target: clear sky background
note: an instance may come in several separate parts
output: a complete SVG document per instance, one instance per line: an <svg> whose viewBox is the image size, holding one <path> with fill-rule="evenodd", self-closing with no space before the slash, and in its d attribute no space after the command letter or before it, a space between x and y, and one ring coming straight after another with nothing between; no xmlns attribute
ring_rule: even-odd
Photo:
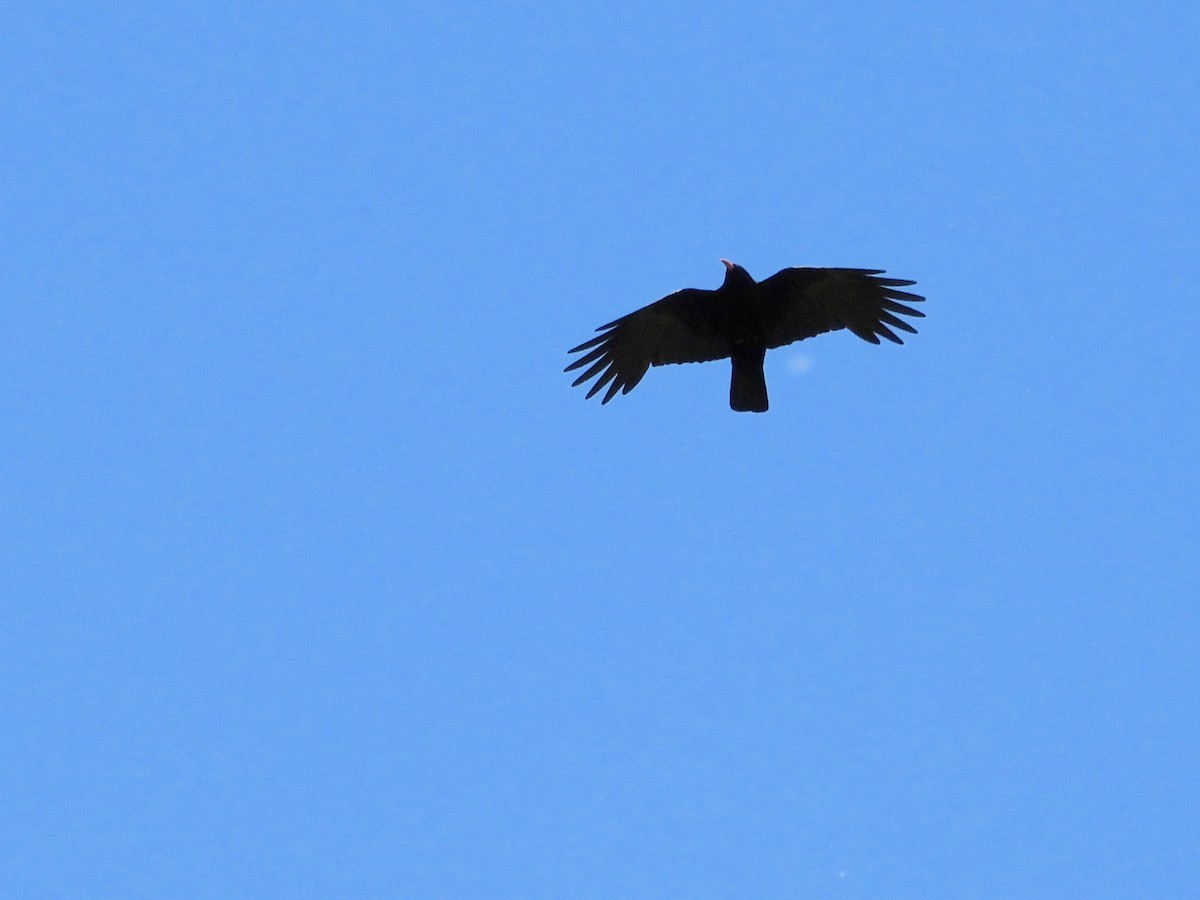
<svg viewBox="0 0 1200 900"><path fill-rule="evenodd" d="M94 3L45 0L0 11L0 417L0 891L7 897L1200 897L1200 376L1200 9L1194 2L804 3ZM770 353L771 410L760 416L730 412L726 363L653 369L635 391L603 407L569 387L566 352L599 325L683 286L717 287L726 256L762 278L787 265L875 266L918 281L928 317L903 347L868 345L843 331Z"/></svg>

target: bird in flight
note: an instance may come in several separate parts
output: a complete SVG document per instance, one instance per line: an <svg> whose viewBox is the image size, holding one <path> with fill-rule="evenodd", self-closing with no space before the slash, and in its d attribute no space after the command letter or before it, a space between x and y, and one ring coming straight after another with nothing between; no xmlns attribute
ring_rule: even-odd
<svg viewBox="0 0 1200 900"><path fill-rule="evenodd" d="M626 394L639 383L650 366L731 358L730 407L736 411L765 412L769 406L763 365L766 351L843 327L864 340L879 345L881 336L897 344L904 343L891 329L916 334L916 329L897 314L920 318L925 314L905 304L925 299L896 288L912 285L914 281L881 277L883 270L842 268L786 268L759 283L741 266L721 259L726 268L723 284L717 290L683 289L596 329L601 333L567 352L581 354L564 371L589 366L571 385L577 386L596 376L586 396L590 398L606 387L604 405L619 392Z"/></svg>

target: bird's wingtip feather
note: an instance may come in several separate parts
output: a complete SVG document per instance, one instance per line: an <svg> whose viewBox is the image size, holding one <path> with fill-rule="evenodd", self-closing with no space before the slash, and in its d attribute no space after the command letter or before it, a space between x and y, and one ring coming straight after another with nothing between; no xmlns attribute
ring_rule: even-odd
<svg viewBox="0 0 1200 900"><path fill-rule="evenodd" d="M885 297L896 299L901 299L913 302L924 302L925 296L888 288L883 292Z"/></svg>

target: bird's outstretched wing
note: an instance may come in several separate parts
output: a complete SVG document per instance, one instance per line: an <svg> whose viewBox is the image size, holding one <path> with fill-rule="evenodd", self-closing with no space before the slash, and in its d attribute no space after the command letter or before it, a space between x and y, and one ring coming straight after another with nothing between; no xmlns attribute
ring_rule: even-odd
<svg viewBox="0 0 1200 900"><path fill-rule="evenodd" d="M587 352L567 366L564 371L590 366L572 384L577 386L599 374L586 395L589 399L607 385L608 389L601 403L607 403L618 392L627 393L639 383L649 366L677 363L703 362L729 356L729 351L721 327L722 308L715 298L716 291L683 289L597 329L601 334L571 349L570 353Z"/></svg>
<svg viewBox="0 0 1200 900"><path fill-rule="evenodd" d="M884 270L833 268L787 268L759 283L767 348L774 348L830 331L845 328L864 340L879 345L881 336L897 344L904 343L890 328L916 334L916 329L896 314L920 318L925 314L898 301L921 302L924 297L896 289L916 283L909 280L879 277Z"/></svg>

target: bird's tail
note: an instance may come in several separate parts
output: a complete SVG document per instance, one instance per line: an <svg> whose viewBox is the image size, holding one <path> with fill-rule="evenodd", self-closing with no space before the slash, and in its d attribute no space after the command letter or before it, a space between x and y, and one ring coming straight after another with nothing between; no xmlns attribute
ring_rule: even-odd
<svg viewBox="0 0 1200 900"><path fill-rule="evenodd" d="M768 408L768 397L764 370L765 348L747 348L735 350L732 355L732 372L730 392L730 407L736 411L766 412Z"/></svg>

